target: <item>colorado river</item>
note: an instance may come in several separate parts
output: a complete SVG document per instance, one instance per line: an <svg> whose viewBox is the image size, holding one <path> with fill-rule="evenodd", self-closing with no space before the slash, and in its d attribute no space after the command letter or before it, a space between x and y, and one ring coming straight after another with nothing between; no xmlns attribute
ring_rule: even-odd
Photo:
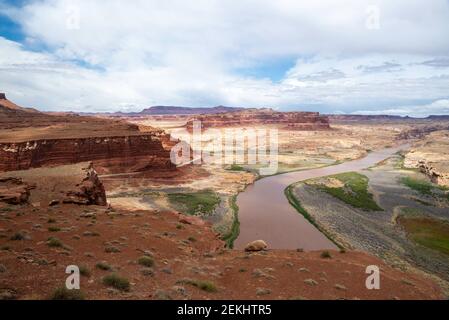
<svg viewBox="0 0 449 320"><path fill-rule="evenodd" d="M248 242L260 239L265 240L271 249L294 249L301 248L308 250L337 249L335 245L290 205L284 193L285 188L296 182L314 178L363 169L374 165L408 146L407 144L399 146L369 153L366 157L336 165L320 168L293 172L272 176L258 180L252 185L248 186L246 190L238 195L237 202L239 208L240 234L234 243L235 249L243 249Z"/></svg>

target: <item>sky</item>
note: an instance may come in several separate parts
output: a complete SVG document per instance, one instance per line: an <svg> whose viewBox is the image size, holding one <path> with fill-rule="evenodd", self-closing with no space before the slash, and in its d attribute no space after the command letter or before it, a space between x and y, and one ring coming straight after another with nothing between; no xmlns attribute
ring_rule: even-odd
<svg viewBox="0 0 449 320"><path fill-rule="evenodd" d="M223 105L239 107L270 107L282 111L305 110L326 113L392 114L422 117L431 114L449 114L449 0L314 0L191 0L107 0L0 0L0 92L5 92L8 98L20 105L48 111L78 111L93 112L116 111L137 111L153 105L189 106L196 107Z"/></svg>

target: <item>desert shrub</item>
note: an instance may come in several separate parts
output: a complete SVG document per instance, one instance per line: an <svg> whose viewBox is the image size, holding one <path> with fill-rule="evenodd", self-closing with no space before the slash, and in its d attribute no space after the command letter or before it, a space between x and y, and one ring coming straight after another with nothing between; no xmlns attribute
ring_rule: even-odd
<svg viewBox="0 0 449 320"><path fill-rule="evenodd" d="M122 291L129 291L130 289L130 283L127 279L116 274L111 274L106 276L104 276L102 281L104 285L106 285Z"/></svg>
<svg viewBox="0 0 449 320"><path fill-rule="evenodd" d="M104 262L99 262L96 264L96 268L100 269L101 270L107 271L112 270L112 268L108 263Z"/></svg>
<svg viewBox="0 0 449 320"><path fill-rule="evenodd" d="M89 269L87 269L89 268L85 266L81 266L79 267L80 273L81 275L86 277L90 277L91 275L91 273Z"/></svg>
<svg viewBox="0 0 449 320"><path fill-rule="evenodd" d="M114 246L106 246L105 248L105 252L108 253L119 253L120 251L120 249Z"/></svg>
<svg viewBox="0 0 449 320"><path fill-rule="evenodd" d="M65 287L59 287L51 294L50 299L53 300L84 300L85 296L83 292L79 290L70 290Z"/></svg>
<svg viewBox="0 0 449 320"><path fill-rule="evenodd" d="M139 264L146 267L150 267L154 266L154 261L151 257L147 256L143 256L139 258L138 261Z"/></svg>
<svg viewBox="0 0 449 320"><path fill-rule="evenodd" d="M200 289L207 292L215 292L217 291L217 287L216 286L213 282L204 280L184 279L182 280L177 281L178 284L184 284L191 285Z"/></svg>
<svg viewBox="0 0 449 320"><path fill-rule="evenodd" d="M22 233L18 232L16 233L12 236L11 236L10 240L16 241L20 241L25 239L25 235Z"/></svg>
<svg viewBox="0 0 449 320"><path fill-rule="evenodd" d="M47 245L50 247L63 247L63 243L57 238L53 237L49 237L47 241Z"/></svg>

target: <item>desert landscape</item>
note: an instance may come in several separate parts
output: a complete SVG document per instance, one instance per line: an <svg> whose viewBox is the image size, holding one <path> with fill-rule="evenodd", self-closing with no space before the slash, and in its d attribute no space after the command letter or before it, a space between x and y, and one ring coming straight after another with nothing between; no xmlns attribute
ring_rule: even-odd
<svg viewBox="0 0 449 320"><path fill-rule="evenodd" d="M60 316L49 307L61 303L85 316L107 299L102 311L126 316L135 305L166 318L286 318L281 315L329 312L331 317L356 315L391 316L390 308L397 308L400 317L445 307L449 294L449 0L344 0L281 0L197 1L0 0L0 305L19 311L31 310Z"/></svg>
<svg viewBox="0 0 449 320"><path fill-rule="evenodd" d="M429 119L325 116L314 113L282 113L267 109L229 110L199 114L158 107L159 115L76 114L46 113L17 106L2 94L0 102L0 153L2 161L0 168L0 286L2 299L439 299L448 294L447 212L449 204L447 152L449 118ZM170 150L177 142L186 141L193 121L206 123L204 130L211 128L221 131L228 129L275 128L279 131L277 172L269 176L260 175L258 170L263 164L189 164L176 167L170 160ZM251 214L240 199L255 186L271 179L284 179L281 189L269 186L270 194L278 189L290 210L300 211L289 215L299 227L299 242L290 237L284 225L285 243L275 236L272 242L264 238L264 219L258 203L251 203ZM364 162L359 171L355 165L340 169L348 173L329 175L326 171L394 146L403 146L396 153L379 155L368 168ZM382 285L381 290L366 290L365 285L365 267L376 264L381 269ZM80 268L82 290L65 290L66 266L75 264ZM288 174L307 173L314 170L324 170L323 177L304 180ZM199 146L207 148L209 136L205 135ZM272 235L276 235L275 226L270 222Z"/></svg>

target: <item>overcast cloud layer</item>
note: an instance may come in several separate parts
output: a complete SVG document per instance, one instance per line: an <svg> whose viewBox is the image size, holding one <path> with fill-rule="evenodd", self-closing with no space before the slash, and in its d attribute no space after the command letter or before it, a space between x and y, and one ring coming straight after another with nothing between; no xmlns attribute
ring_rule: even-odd
<svg viewBox="0 0 449 320"><path fill-rule="evenodd" d="M382 113L419 116L431 114L449 114L449 0L341 1L255 0L225 1L206 0L184 1L55 0L25 1L19 6L0 0L0 13L16 24L23 37L15 42L7 31L0 32L0 89L19 104L46 110L105 111L135 111L153 105L213 106L218 105L253 107L268 106L285 110L315 110L328 113Z"/></svg>

